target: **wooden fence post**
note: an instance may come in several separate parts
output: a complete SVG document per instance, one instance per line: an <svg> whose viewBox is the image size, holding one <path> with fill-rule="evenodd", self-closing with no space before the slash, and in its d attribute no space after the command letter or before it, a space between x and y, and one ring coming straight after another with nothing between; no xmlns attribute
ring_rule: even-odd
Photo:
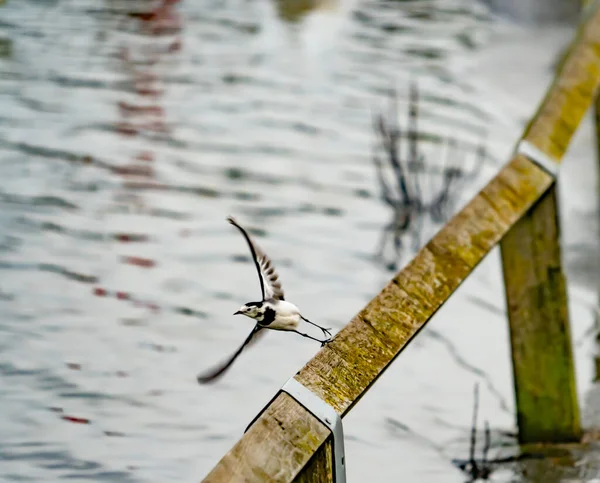
<svg viewBox="0 0 600 483"><path fill-rule="evenodd" d="M295 483L333 483L333 447L331 435L320 448L316 452L294 480Z"/></svg>
<svg viewBox="0 0 600 483"><path fill-rule="evenodd" d="M501 248L510 331L519 438L521 443L577 441L581 434L569 324L565 280L562 272L559 236L560 232L557 208L556 184L549 189L521 220L514 225L501 242Z"/></svg>

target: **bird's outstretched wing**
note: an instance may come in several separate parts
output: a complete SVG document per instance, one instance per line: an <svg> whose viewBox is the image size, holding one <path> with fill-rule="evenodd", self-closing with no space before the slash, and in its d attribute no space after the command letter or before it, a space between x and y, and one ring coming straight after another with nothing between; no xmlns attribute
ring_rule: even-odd
<svg viewBox="0 0 600 483"><path fill-rule="evenodd" d="M234 218L230 216L226 220L239 229L248 243L258 274L262 293L263 301L269 299L284 300L284 292L278 275L271 260L252 239L245 229L238 224Z"/></svg>
<svg viewBox="0 0 600 483"><path fill-rule="evenodd" d="M243 343L231 357L220 365L207 372L197 376L197 380L199 384L205 384L216 380L219 376L223 375L241 353L245 346L256 340L264 331L261 332L262 327L258 324L256 324L252 331Z"/></svg>

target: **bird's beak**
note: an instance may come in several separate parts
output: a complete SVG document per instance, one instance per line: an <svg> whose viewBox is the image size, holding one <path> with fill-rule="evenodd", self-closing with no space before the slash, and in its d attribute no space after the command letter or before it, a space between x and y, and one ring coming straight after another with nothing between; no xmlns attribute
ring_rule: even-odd
<svg viewBox="0 0 600 483"><path fill-rule="evenodd" d="M236 311L233 315L243 314L242 313L242 312L238 310L239 311Z"/></svg>

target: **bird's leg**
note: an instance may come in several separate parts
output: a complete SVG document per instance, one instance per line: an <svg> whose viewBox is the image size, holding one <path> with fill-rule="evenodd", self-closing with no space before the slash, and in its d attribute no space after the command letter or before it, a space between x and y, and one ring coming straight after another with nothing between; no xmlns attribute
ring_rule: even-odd
<svg viewBox="0 0 600 483"><path fill-rule="evenodd" d="M327 336L331 337L330 328L325 328L315 323L314 323L300 315L301 319L308 323L321 329L324 335Z"/></svg>
<svg viewBox="0 0 600 483"><path fill-rule="evenodd" d="M328 343L329 341L330 343L331 338L326 339L322 340L318 339L307 334L302 333L296 330L294 330L292 331L302 336L313 340L321 343L321 347L322 347Z"/></svg>

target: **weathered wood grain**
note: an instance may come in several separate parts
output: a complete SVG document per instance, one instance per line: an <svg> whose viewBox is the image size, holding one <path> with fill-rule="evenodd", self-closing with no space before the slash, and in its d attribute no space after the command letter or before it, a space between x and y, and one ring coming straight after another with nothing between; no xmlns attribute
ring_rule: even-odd
<svg viewBox="0 0 600 483"><path fill-rule="evenodd" d="M345 415L474 268L552 184L552 178L523 156L516 156L467 206L446 225L389 284L294 377L335 408L340 415ZM326 428L287 395L281 394L206 478L205 482L254 481L292 481L330 434Z"/></svg>
<svg viewBox="0 0 600 483"><path fill-rule="evenodd" d="M600 9L592 12L580 29L559 69L558 74L525 132L524 138L555 159L560 161L568 146L572 137L580 122L594 100L600 83Z"/></svg>
<svg viewBox="0 0 600 483"><path fill-rule="evenodd" d="M551 184L551 178L543 171L521 156L517 156L457 215L453 218L381 292L314 358L296 375L297 379L331 405L342 415L346 414L413 336L432 316L473 269L510 228Z"/></svg>
<svg viewBox="0 0 600 483"><path fill-rule="evenodd" d="M508 233L501 242L501 248L510 330L518 425L520 441L524 443L549 442L566 442L579 440L581 433L568 315L568 308L565 284L561 263L560 238L555 186L554 185Z"/></svg>
<svg viewBox="0 0 600 483"><path fill-rule="evenodd" d="M292 481L330 434L329 430L286 393L280 393L279 395L236 444L220 461L203 481L210 482L237 482L241 483L264 482L288 482Z"/></svg>
<svg viewBox="0 0 600 483"><path fill-rule="evenodd" d="M294 481L296 483L333 483L333 463L332 442L332 438L328 437L324 445L319 448L305 467L301 471Z"/></svg>

